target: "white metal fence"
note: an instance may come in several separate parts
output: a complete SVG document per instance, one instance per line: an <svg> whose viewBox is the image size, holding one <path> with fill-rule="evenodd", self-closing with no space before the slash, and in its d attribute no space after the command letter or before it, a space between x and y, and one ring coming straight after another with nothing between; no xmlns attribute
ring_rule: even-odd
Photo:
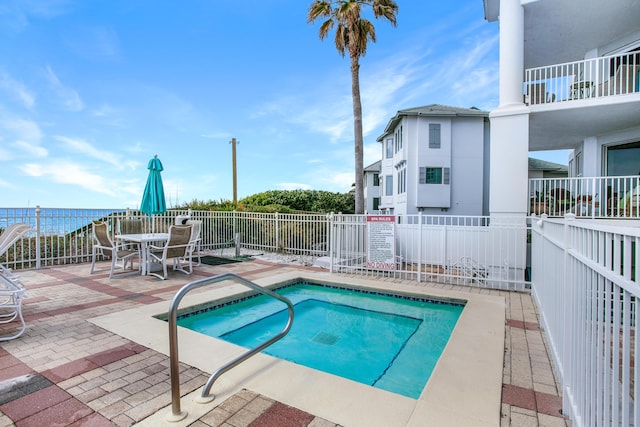
<svg viewBox="0 0 640 427"><path fill-rule="evenodd" d="M532 275L532 294L540 310L541 324L547 335L563 391L563 411L570 416L576 426L619 426L640 425L640 404L638 400L639 372L633 368L640 350L640 345L635 338L635 321L638 317L636 300L640 292L638 267L640 259L640 229L622 225L613 221L577 221L570 215L563 219L541 218L533 224Z"/></svg>
<svg viewBox="0 0 640 427"><path fill-rule="evenodd" d="M0 263L11 269L39 268L44 266L90 262L93 241L91 221L107 221L112 237L117 232L119 219L146 218L146 230L166 231L180 214L202 222L201 250L213 252L239 244L244 249L306 255L318 257L329 256L330 271L379 276L389 276L421 282L432 281L505 289L527 290L526 240L529 233L523 217L511 222L492 223L488 217L473 217L406 215L394 217L393 258L391 265L383 270L366 265L369 240L366 215L281 214L245 212L196 211L174 210L150 218L137 211L103 209L99 210L34 208L30 209L0 209L0 231L15 222L28 223L32 228L32 233L19 241L6 254L0 254Z"/></svg>
<svg viewBox="0 0 640 427"><path fill-rule="evenodd" d="M237 234L243 248L295 254L324 255L328 251L328 215L237 212L171 210L164 214L150 217L138 211L110 209L57 209L35 207L37 208L0 208L0 232L15 222L29 224L32 231L13 245L6 253L0 255L0 263L11 269L39 268L44 266L90 262L93 240L91 225L93 221L103 221L108 223L112 237L116 234L119 220L141 218L145 220L145 229L166 232L178 215L187 215L196 220L202 220L201 250L212 251L235 245Z"/></svg>
<svg viewBox="0 0 640 427"><path fill-rule="evenodd" d="M487 217L447 216L418 215L395 215L395 233L392 263L383 263L383 268L376 268L367 263L371 250L369 225L366 215L334 215L331 222L331 271L414 280L420 282L440 282L501 289L528 290L526 255L528 228L524 217L496 220Z"/></svg>

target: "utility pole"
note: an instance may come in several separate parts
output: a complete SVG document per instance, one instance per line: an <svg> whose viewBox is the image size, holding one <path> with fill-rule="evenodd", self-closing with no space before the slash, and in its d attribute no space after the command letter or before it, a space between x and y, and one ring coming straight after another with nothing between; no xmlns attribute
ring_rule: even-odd
<svg viewBox="0 0 640 427"><path fill-rule="evenodd" d="M237 203L237 178L236 155L236 144L241 143L235 139L237 138L231 138L233 139L229 142L232 146L232 166L233 188L233 204L236 205Z"/></svg>

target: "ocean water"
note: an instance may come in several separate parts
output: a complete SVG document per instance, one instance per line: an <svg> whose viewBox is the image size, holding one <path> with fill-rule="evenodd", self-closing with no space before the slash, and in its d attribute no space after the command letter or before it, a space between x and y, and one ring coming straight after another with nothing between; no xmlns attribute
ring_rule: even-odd
<svg viewBox="0 0 640 427"><path fill-rule="evenodd" d="M73 231L79 230L88 225L93 221L107 218L110 214L126 212L122 209L75 209L53 208L39 208L39 212L36 212L36 208L0 208L0 231L15 223L27 223L35 231L37 227L41 233L63 235Z"/></svg>

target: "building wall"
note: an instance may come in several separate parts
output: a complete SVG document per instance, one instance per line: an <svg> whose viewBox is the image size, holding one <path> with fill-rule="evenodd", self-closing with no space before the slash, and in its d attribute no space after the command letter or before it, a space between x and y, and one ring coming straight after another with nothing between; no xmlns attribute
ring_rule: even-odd
<svg viewBox="0 0 640 427"><path fill-rule="evenodd" d="M396 214L414 214L420 211L427 214L474 215L485 215L488 197L485 193L486 164L490 157L484 152L488 146L488 122L482 117L439 117L409 116L402 119L388 138L382 140L381 184L380 188L381 200L380 208ZM437 167L448 168L450 172L450 184L419 184L421 167ZM401 151L394 151L391 158L387 157L386 140L397 134L402 125L403 142ZM429 148L429 124L440 124L441 145L439 149ZM406 191L398 195L398 172L406 167ZM386 196L386 181L390 175L393 181L393 196Z"/></svg>

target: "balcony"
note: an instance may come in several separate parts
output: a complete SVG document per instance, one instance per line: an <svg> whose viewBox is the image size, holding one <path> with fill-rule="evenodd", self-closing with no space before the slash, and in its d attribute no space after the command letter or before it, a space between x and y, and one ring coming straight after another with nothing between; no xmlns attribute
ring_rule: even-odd
<svg viewBox="0 0 640 427"><path fill-rule="evenodd" d="M525 81L523 89L524 103L531 106L544 104L563 103L578 100L604 98L614 96L640 93L640 53L634 52L620 55L606 56L585 60L528 69L525 72Z"/></svg>
<svg viewBox="0 0 640 427"><path fill-rule="evenodd" d="M640 176L618 176L610 177L561 178L555 179L529 179L529 194L530 198L529 215L537 215L546 214L551 217L562 217L569 213L575 214L577 218L612 219L640 219Z"/></svg>

